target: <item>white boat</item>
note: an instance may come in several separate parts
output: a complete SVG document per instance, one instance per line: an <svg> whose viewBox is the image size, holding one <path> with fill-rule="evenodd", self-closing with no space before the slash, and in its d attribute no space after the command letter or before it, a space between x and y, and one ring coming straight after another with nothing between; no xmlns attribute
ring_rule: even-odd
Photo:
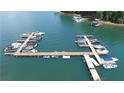
<svg viewBox="0 0 124 93"><path fill-rule="evenodd" d="M113 68L117 68L118 66L116 63L119 59L112 57L108 57L110 56L100 59L103 61L103 67L106 69Z"/></svg>
<svg viewBox="0 0 124 93"><path fill-rule="evenodd" d="M28 37L31 33L32 32L28 32L24 33L21 35L19 36L24 37Z"/></svg>
<svg viewBox="0 0 124 93"><path fill-rule="evenodd" d="M17 49L10 45L11 46L6 47L4 50L4 52L16 52L17 50Z"/></svg>
<svg viewBox="0 0 124 93"><path fill-rule="evenodd" d="M118 61L120 59L113 57L112 56L113 61Z"/></svg>
<svg viewBox="0 0 124 93"><path fill-rule="evenodd" d="M78 46L81 47L88 47L89 45L85 43L78 43Z"/></svg>
<svg viewBox="0 0 124 93"><path fill-rule="evenodd" d="M75 41L75 43L85 43L87 41L82 39L80 40Z"/></svg>
<svg viewBox="0 0 124 93"><path fill-rule="evenodd" d="M89 39L90 37L93 38L95 37L92 35L76 35L77 38L84 38L84 36L87 36Z"/></svg>
<svg viewBox="0 0 124 93"><path fill-rule="evenodd" d="M50 56L53 58L58 58L60 56Z"/></svg>
<svg viewBox="0 0 124 93"><path fill-rule="evenodd" d="M77 18L73 20L77 22L77 23L85 21L81 18Z"/></svg>
<svg viewBox="0 0 124 93"><path fill-rule="evenodd" d="M39 52L35 49L31 49L33 50L22 50L23 53L28 53L26 52L30 53L34 53Z"/></svg>
<svg viewBox="0 0 124 93"><path fill-rule="evenodd" d="M50 56L43 56L43 58L50 58Z"/></svg>
<svg viewBox="0 0 124 93"><path fill-rule="evenodd" d="M84 21L80 18L75 19L76 22L78 23Z"/></svg>
<svg viewBox="0 0 124 93"><path fill-rule="evenodd" d="M100 66L99 65L95 59L94 58L90 58L91 62L96 66Z"/></svg>
<svg viewBox="0 0 124 93"><path fill-rule="evenodd" d="M91 23L92 26L98 27L102 25L103 25L100 21L99 19L94 19Z"/></svg>
<svg viewBox="0 0 124 93"><path fill-rule="evenodd" d="M15 42L17 43L13 43L10 45L14 48L18 48L23 44L19 43Z"/></svg>
<svg viewBox="0 0 124 93"><path fill-rule="evenodd" d="M104 46L100 45L94 45L93 47L97 49L104 48L106 48Z"/></svg>
<svg viewBox="0 0 124 93"><path fill-rule="evenodd" d="M95 26L97 27L102 25L102 23L97 23Z"/></svg>
<svg viewBox="0 0 124 93"><path fill-rule="evenodd" d="M112 64L104 64L103 67L106 69L115 68L119 67L115 64L114 65Z"/></svg>
<svg viewBox="0 0 124 93"><path fill-rule="evenodd" d="M69 56L63 56L63 59L69 59L71 57Z"/></svg>
<svg viewBox="0 0 124 93"><path fill-rule="evenodd" d="M81 15L74 15L73 17L74 19L78 18L82 18Z"/></svg>
<svg viewBox="0 0 124 93"><path fill-rule="evenodd" d="M34 36L35 35L44 35L46 33L44 32L35 32Z"/></svg>
<svg viewBox="0 0 124 93"><path fill-rule="evenodd" d="M100 54L108 54L110 52L105 48L100 48L95 50L97 51L96 52Z"/></svg>
<svg viewBox="0 0 124 93"><path fill-rule="evenodd" d="M80 16L82 15L75 15L74 17L73 15L73 20L77 22L82 22L86 20Z"/></svg>
<svg viewBox="0 0 124 93"><path fill-rule="evenodd" d="M35 49L33 49L28 52L34 53L39 52Z"/></svg>

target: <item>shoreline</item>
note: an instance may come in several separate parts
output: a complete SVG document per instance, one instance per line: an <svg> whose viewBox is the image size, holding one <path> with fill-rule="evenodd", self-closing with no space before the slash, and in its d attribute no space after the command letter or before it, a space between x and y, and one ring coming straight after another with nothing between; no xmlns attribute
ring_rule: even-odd
<svg viewBox="0 0 124 93"><path fill-rule="evenodd" d="M106 25L117 26L124 27L124 24L121 24L113 23L109 21L101 21L102 23Z"/></svg>
<svg viewBox="0 0 124 93"><path fill-rule="evenodd" d="M106 25L117 26L124 27L124 24L113 23L109 21L105 21L101 20L102 23ZM71 16L77 15L79 14L71 13L64 13L64 15ZM82 17L88 20L89 21L88 19L90 18ZM63 13L63 12L62 11L62 13Z"/></svg>

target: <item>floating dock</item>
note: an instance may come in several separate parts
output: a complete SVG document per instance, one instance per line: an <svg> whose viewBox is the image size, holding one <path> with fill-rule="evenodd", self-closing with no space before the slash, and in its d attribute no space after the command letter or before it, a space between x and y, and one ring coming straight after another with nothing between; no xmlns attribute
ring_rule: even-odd
<svg viewBox="0 0 124 93"><path fill-rule="evenodd" d="M77 56L90 55L95 55L91 52L40 52L34 53L30 53L26 52L28 53L17 52L15 53L5 53L5 55L9 55L18 56Z"/></svg>
<svg viewBox="0 0 124 93"><path fill-rule="evenodd" d="M84 56L84 57L86 61L87 66L92 76L94 81L99 81L101 80L94 66L90 57L91 56L95 56L97 60L99 63L99 64L103 64L103 63L99 55L100 55L100 54L96 52L93 46L90 41L87 37L92 37L92 35L84 36L86 35L76 36L78 37L82 37L86 40L87 46L85 47L88 47L89 46L91 50L91 52L34 52L36 53L27 52L23 53L25 52L21 52L23 48L27 45L27 43L31 42L35 42L37 40L31 40L32 36L36 33L34 32L30 32L28 37L24 40L18 40L18 42L22 42L22 44L18 49L16 52L10 53L4 53L5 55L20 56Z"/></svg>
<svg viewBox="0 0 124 93"><path fill-rule="evenodd" d="M92 62L91 61L90 57L88 56L90 55L84 55L84 57L86 61L87 65L92 76L94 81L101 81L101 80Z"/></svg>
<svg viewBox="0 0 124 93"><path fill-rule="evenodd" d="M95 59L94 58L90 58L91 62L96 66L100 66L99 65Z"/></svg>
<svg viewBox="0 0 124 93"><path fill-rule="evenodd" d="M103 62L98 54L91 43L87 37L88 36L84 36L84 37L86 40L86 41L89 46L91 50L94 54L94 55L99 63L99 64L103 64Z"/></svg>
<svg viewBox="0 0 124 93"><path fill-rule="evenodd" d="M24 46L26 46L27 43L33 35L35 33L32 32L29 36L20 47L16 52L16 54L20 53L20 52Z"/></svg>

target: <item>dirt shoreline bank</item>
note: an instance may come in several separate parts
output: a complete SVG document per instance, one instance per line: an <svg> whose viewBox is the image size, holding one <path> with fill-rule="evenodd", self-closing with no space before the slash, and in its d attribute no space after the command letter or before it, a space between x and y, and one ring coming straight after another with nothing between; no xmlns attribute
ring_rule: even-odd
<svg viewBox="0 0 124 93"><path fill-rule="evenodd" d="M124 27L124 24L121 24L113 23L109 21L101 21L103 24L115 26L119 26Z"/></svg>

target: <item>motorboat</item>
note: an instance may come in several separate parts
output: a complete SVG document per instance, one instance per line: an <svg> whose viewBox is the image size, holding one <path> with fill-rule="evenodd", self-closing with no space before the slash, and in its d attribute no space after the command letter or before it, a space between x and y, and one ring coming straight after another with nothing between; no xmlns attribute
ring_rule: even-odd
<svg viewBox="0 0 124 93"><path fill-rule="evenodd" d="M105 57L101 59L103 62L103 67L106 69L113 68L117 68L118 66L116 63L119 59L112 57L109 56Z"/></svg>
<svg viewBox="0 0 124 93"><path fill-rule="evenodd" d="M92 26L98 27L102 25L103 25L100 21L99 19L94 19L91 23Z"/></svg>
<svg viewBox="0 0 124 93"><path fill-rule="evenodd" d="M74 19L78 18L82 18L81 15L74 15L73 18Z"/></svg>
<svg viewBox="0 0 124 93"><path fill-rule="evenodd" d="M29 39L32 40L36 40L37 41L41 39L43 37L41 36L33 36Z"/></svg>
<svg viewBox="0 0 124 93"><path fill-rule="evenodd" d="M32 32L27 32L25 33L24 33L20 36L23 38L27 38L31 33Z"/></svg>
<svg viewBox="0 0 124 93"><path fill-rule="evenodd" d="M29 46L29 45L25 47L21 50L30 50L34 48L33 46Z"/></svg>
<svg viewBox="0 0 124 93"><path fill-rule="evenodd" d="M4 52L16 52L18 50L13 48L8 48L8 47L4 49Z"/></svg>
<svg viewBox="0 0 124 93"><path fill-rule="evenodd" d="M60 56L50 56L53 58L58 58Z"/></svg>
<svg viewBox="0 0 124 93"><path fill-rule="evenodd" d="M90 44L97 45L101 43L98 41L91 40L90 42L92 43Z"/></svg>
<svg viewBox="0 0 124 93"><path fill-rule="evenodd" d="M77 22L82 22L86 20L80 16L82 15L74 15L73 18L73 20Z"/></svg>
<svg viewBox="0 0 124 93"><path fill-rule="evenodd" d="M19 47L14 47L11 45L7 46L5 49L4 47L4 52L16 52L18 48Z"/></svg>
<svg viewBox="0 0 124 93"><path fill-rule="evenodd" d="M104 64L103 67L106 69L115 68L119 67L115 64Z"/></svg>
<svg viewBox="0 0 124 93"><path fill-rule="evenodd" d="M85 43L86 41L82 39L80 40L75 41L75 43Z"/></svg>
<svg viewBox="0 0 124 93"><path fill-rule="evenodd" d="M110 52L105 48L100 48L95 50L97 51L96 52L100 54L108 54Z"/></svg>
<svg viewBox="0 0 124 93"><path fill-rule="evenodd" d="M40 35L44 35L46 33L44 32L37 32L33 34L35 35L34 36Z"/></svg>
<svg viewBox="0 0 124 93"><path fill-rule="evenodd" d="M63 59L70 59L70 56L63 56Z"/></svg>
<svg viewBox="0 0 124 93"><path fill-rule="evenodd" d="M34 48L38 46L38 44L36 43L27 43L28 46L33 46Z"/></svg>
<svg viewBox="0 0 124 93"><path fill-rule="evenodd" d="M83 22L83 19L81 18L76 18L75 20L77 23L82 22Z"/></svg>
<svg viewBox="0 0 124 93"><path fill-rule="evenodd" d="M50 58L50 56L43 56L43 58Z"/></svg>
<svg viewBox="0 0 124 93"><path fill-rule="evenodd" d="M94 38L94 36L92 35L76 35L77 38L84 38L84 36L88 37L89 38Z"/></svg>
<svg viewBox="0 0 124 93"><path fill-rule="evenodd" d="M85 42L83 43L78 43L76 44L80 47L88 47L89 45Z"/></svg>
<svg viewBox="0 0 124 93"><path fill-rule="evenodd" d="M30 35L32 33L30 32L26 32L21 35Z"/></svg>
<svg viewBox="0 0 124 93"><path fill-rule="evenodd" d="M10 45L14 48L19 48L22 44L23 43L19 43L15 42L17 43L13 43Z"/></svg>
<svg viewBox="0 0 124 93"><path fill-rule="evenodd" d="M34 53L39 52L35 49L33 49L28 52Z"/></svg>
<svg viewBox="0 0 124 93"><path fill-rule="evenodd" d="M94 45L93 47L97 49L104 48L106 48L104 46L100 45Z"/></svg>
<svg viewBox="0 0 124 93"><path fill-rule="evenodd" d="M34 53L39 52L35 49L28 50L24 49L20 52L27 53Z"/></svg>
<svg viewBox="0 0 124 93"><path fill-rule="evenodd" d="M85 39L79 39L76 41L74 42L77 43L78 46L81 47L88 47L88 45Z"/></svg>

